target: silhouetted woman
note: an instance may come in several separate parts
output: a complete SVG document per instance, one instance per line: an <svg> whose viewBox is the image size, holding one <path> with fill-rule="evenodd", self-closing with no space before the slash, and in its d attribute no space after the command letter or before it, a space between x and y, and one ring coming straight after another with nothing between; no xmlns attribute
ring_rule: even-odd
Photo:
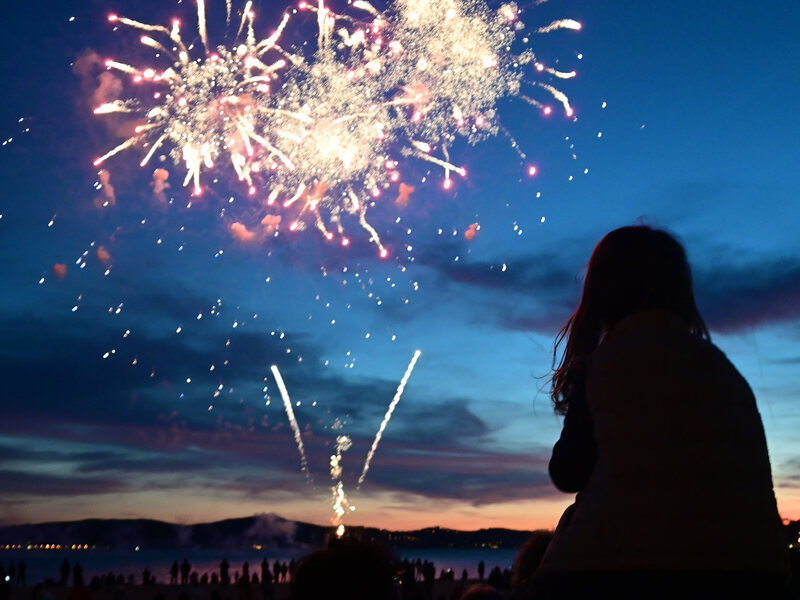
<svg viewBox="0 0 800 600"><path fill-rule="evenodd" d="M788 559L775 499L763 426L749 385L711 340L695 304L689 265L682 247L669 233L645 226L630 226L611 231L598 243L590 260L579 305L556 339L556 352L563 343L563 356L552 378L552 396L556 412L566 416L550 462L550 475L555 485L564 492L578 492L574 503L565 511L529 590L530 598L631 597L641 598L732 597L782 597Z"/></svg>

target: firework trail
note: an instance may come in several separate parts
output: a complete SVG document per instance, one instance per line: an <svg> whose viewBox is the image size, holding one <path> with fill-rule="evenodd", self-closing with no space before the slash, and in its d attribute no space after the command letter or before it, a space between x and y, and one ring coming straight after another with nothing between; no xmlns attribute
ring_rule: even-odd
<svg viewBox="0 0 800 600"><path fill-rule="evenodd" d="M301 469L306 475L307 482L312 482L308 467L308 463L303 444L300 430L291 405L291 401L287 390L281 375L276 365L271 365L271 371L276 382L279 388L280 392L289 421L293 431L295 440L301 459Z"/></svg>
<svg viewBox="0 0 800 600"><path fill-rule="evenodd" d="M371 461L380 442L383 433L402 395L407 382L421 353L421 350L416 350L404 374L393 398L381 423L365 462L362 472L358 480L359 487L364 481L370 466Z"/></svg>
<svg viewBox="0 0 800 600"><path fill-rule="evenodd" d="M342 453L350 449L352 445L352 441L348 436L342 435L338 435L336 439L336 453L330 457L330 469L331 479L336 483L331 487L332 497L332 509L335 515L332 521L337 527L342 525L342 520L347 510L355 511L355 506L351 505L345 492L342 477L343 470L341 466ZM341 533L337 534L341 537Z"/></svg>

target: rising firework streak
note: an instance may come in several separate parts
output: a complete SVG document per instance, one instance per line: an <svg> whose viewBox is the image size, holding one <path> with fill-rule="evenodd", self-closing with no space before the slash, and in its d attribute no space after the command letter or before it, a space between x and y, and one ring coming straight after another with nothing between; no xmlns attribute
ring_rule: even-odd
<svg viewBox="0 0 800 600"><path fill-rule="evenodd" d="M307 482L312 482L308 467L308 463L303 444L300 430L291 405L291 401L288 392L281 375L276 365L272 365L271 370L274 378L279 388L280 392L289 421L293 431L295 440L301 459L301 469L306 475Z"/></svg>
<svg viewBox="0 0 800 600"><path fill-rule="evenodd" d="M361 474L358 480L359 487L363 483L370 467L370 464L380 441L383 433L403 393L405 387L418 359L421 354L421 350L416 350L398 387L394 397L389 406L377 433L367 457Z"/></svg>

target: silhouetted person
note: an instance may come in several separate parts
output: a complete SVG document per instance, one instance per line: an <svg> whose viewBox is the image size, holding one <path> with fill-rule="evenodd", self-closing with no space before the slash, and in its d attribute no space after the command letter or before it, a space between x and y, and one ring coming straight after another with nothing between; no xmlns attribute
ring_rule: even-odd
<svg viewBox="0 0 800 600"><path fill-rule="evenodd" d="M290 595L291 600L396 600L393 580L394 568L394 561L390 554L380 547L360 541L347 538L330 540L327 548L305 557L301 560L292 579Z"/></svg>
<svg viewBox="0 0 800 600"><path fill-rule="evenodd" d="M415 563L405 560L403 563L403 571L401 577L402 600L412 600L416 598L416 586Z"/></svg>
<svg viewBox="0 0 800 600"><path fill-rule="evenodd" d="M142 577L142 584L143 586L147 586L151 584L151 575L150 571L148 567L143 568Z"/></svg>
<svg viewBox="0 0 800 600"><path fill-rule="evenodd" d="M274 596L273 585L273 577L266 559L264 559L261 564L262 568L261 585L263 600L273 600Z"/></svg>
<svg viewBox="0 0 800 600"><path fill-rule="evenodd" d="M27 566L24 560L20 560L20 561L17 567L17 576L16 581L17 587L26 587L26 574Z"/></svg>
<svg viewBox="0 0 800 600"><path fill-rule="evenodd" d="M73 564L72 572L73 586L84 586L83 575L83 570L78 560Z"/></svg>
<svg viewBox="0 0 800 600"><path fill-rule="evenodd" d="M252 592L251 583L248 577L244 575L237 580L237 584L238 596L239 600L251 600L252 596Z"/></svg>
<svg viewBox="0 0 800 600"><path fill-rule="evenodd" d="M531 598L616 597L778 598L785 581L787 554L774 495L766 441L756 402L746 381L712 342L695 304L690 268L683 247L668 233L641 225L614 230L601 240L590 258L580 302L557 338L556 353L563 342L564 352L552 378L555 411L566 416L550 462L550 476L558 489L577 494L575 501L564 513L530 587Z"/></svg>
<svg viewBox="0 0 800 600"><path fill-rule="evenodd" d="M67 585L68 583L70 573L71 569L69 561L66 557L62 562L60 566L60 576L59 585Z"/></svg>
<svg viewBox="0 0 800 600"><path fill-rule="evenodd" d="M229 564L226 558L224 558L220 564L220 574L221 583L224 587L230 582L229 573Z"/></svg>
<svg viewBox="0 0 800 600"><path fill-rule="evenodd" d="M433 590L435 575L436 572L434 563L427 560L424 560L422 567L422 571L423 585L427 598L433 599Z"/></svg>
<svg viewBox="0 0 800 600"><path fill-rule="evenodd" d="M185 557L180 565L181 579L181 585L187 585L188 583L189 575L191 571L191 566Z"/></svg>
<svg viewBox="0 0 800 600"><path fill-rule="evenodd" d="M177 560L172 563L170 570L170 584L175 585L178 583L178 579L179 567Z"/></svg>
<svg viewBox="0 0 800 600"><path fill-rule="evenodd" d="M478 569L477 567L479 579L481 581L485 580L484 579L485 568L485 564L483 560L482 559L478 564Z"/></svg>
<svg viewBox="0 0 800 600"><path fill-rule="evenodd" d="M261 573L261 580L263 581L267 572L269 572L269 564L266 558L265 556L260 563Z"/></svg>
<svg viewBox="0 0 800 600"><path fill-rule="evenodd" d="M496 588L503 588L507 587L507 580L499 566L496 565L490 572L487 578L487 583L492 586Z"/></svg>
<svg viewBox="0 0 800 600"><path fill-rule="evenodd" d="M249 581L249 563L250 562L246 561L242 564L242 576L245 580Z"/></svg>
<svg viewBox="0 0 800 600"><path fill-rule="evenodd" d="M517 552L514 561L510 581L512 592L512 598L523 598L527 587L530 583L532 577L538 568L553 536L552 531L538 530L532 533Z"/></svg>

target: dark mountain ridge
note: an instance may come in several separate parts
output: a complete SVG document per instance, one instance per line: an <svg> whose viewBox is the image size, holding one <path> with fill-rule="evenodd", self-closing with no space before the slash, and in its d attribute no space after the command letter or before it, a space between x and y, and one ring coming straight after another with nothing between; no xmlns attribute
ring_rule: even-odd
<svg viewBox="0 0 800 600"><path fill-rule="evenodd" d="M222 520L210 523L183 525L148 519L89 519L77 521L1 526L0 531L0 548L8 546L40 546L48 544L69 547L73 545L87 545L91 548L122 550L138 547L142 549L174 549L179 548L244 550L256 547L271 548L288 548L300 546L319 546L336 531L334 527L287 520L271 513L248 517ZM465 531L434 527L411 531L395 531L359 526L347 526L347 534L397 548L518 548L531 532L497 528Z"/></svg>
<svg viewBox="0 0 800 600"><path fill-rule="evenodd" d="M330 536L335 535L335 527L288 520L273 514L262 514L253 516L192 525L182 525L147 519L89 519L77 521L1 526L0 531L0 548L58 545L63 548L79 545L97 549L129 550L137 547L148 550L185 548L190 549L228 550L309 548L323 545ZM434 527L410 531L393 531L371 527L347 526L347 535L376 542L392 548L519 548L532 532L498 528L465 531ZM787 542L796 545L800 531L800 520L786 523L785 529Z"/></svg>

